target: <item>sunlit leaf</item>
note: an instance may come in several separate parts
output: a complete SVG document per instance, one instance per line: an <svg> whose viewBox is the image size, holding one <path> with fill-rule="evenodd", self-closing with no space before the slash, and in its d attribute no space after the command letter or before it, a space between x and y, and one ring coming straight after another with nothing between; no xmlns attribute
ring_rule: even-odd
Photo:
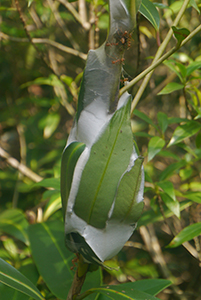
<svg viewBox="0 0 201 300"><path fill-rule="evenodd" d="M55 113L51 113L40 119L39 124L39 128L42 128L43 130L43 137L46 139L48 139L54 132L57 128L58 125L60 121L60 117L59 114Z"/></svg>
<svg viewBox="0 0 201 300"><path fill-rule="evenodd" d="M176 144L181 142L182 141L186 138L189 138L197 133L201 128L201 124L197 123L199 122L193 121L192 120L183 125L178 126L175 130L171 139L167 147L169 147Z"/></svg>
<svg viewBox="0 0 201 300"><path fill-rule="evenodd" d="M55 193L57 194L53 194L50 199L48 203L45 208L43 218L44 222L45 221L55 212L60 209L61 209L62 205L61 204L61 200L60 193Z"/></svg>
<svg viewBox="0 0 201 300"><path fill-rule="evenodd" d="M200 10L195 0L190 0L189 5L190 5L194 8L195 8L198 13L200 14Z"/></svg>
<svg viewBox="0 0 201 300"><path fill-rule="evenodd" d="M169 94L175 91L180 90L184 88L184 85L174 82L170 82L172 83L168 83L157 95L160 95Z"/></svg>
<svg viewBox="0 0 201 300"><path fill-rule="evenodd" d="M181 196L187 198L185 199L189 199L197 203L201 203L201 194L200 192L196 192L191 191L187 192L186 192L181 195Z"/></svg>
<svg viewBox="0 0 201 300"><path fill-rule="evenodd" d="M48 85L58 87L63 87L63 83L59 80L57 76L53 74L51 74L48 78L44 77L39 77L32 81L22 84L21 87L22 89L30 86L33 85L37 84L38 85Z"/></svg>
<svg viewBox="0 0 201 300"><path fill-rule="evenodd" d="M182 77L182 79L185 79L187 74L187 70L186 66L179 62L175 62L176 66L178 67Z"/></svg>
<svg viewBox="0 0 201 300"><path fill-rule="evenodd" d="M194 71L201 68L201 61L197 61L192 63L186 68L187 72L187 74L186 72L187 76L191 75Z"/></svg>
<svg viewBox="0 0 201 300"><path fill-rule="evenodd" d="M158 153L159 153L164 146L165 145L165 141L161 138L157 136L152 138L151 138L148 145L148 161L149 161Z"/></svg>
<svg viewBox="0 0 201 300"><path fill-rule="evenodd" d="M173 183L169 181L161 181L157 183L156 183L159 187L163 189L163 191L167 194L174 200L176 200L176 198L174 188Z"/></svg>
<svg viewBox="0 0 201 300"><path fill-rule="evenodd" d="M196 237L200 235L201 233L201 222L193 224L192 224L186 227L176 236L174 238L170 243L168 246L168 248L172 248L180 246L182 244L187 241L191 240Z"/></svg>
<svg viewBox="0 0 201 300"><path fill-rule="evenodd" d="M167 194L163 192L160 192L160 195L162 199L165 204L170 210L171 211L179 218L180 218L180 207L179 203L175 198L175 200L172 198Z"/></svg>
<svg viewBox="0 0 201 300"><path fill-rule="evenodd" d="M138 228L141 226L145 226L148 224L157 222L162 221L164 221L164 215L167 219L168 218L174 215L174 213L166 207L164 205L163 211L164 209L163 214L161 212L159 206L155 212L153 209L151 209L143 213L138 222ZM187 200L179 203L180 207L180 212L192 205L192 201Z"/></svg>
<svg viewBox="0 0 201 300"><path fill-rule="evenodd" d="M162 63L165 65L171 70L175 73L176 73L182 83L182 79L183 79L180 73L180 72L176 66L176 64L175 60L171 59L167 59L169 60L166 60Z"/></svg>

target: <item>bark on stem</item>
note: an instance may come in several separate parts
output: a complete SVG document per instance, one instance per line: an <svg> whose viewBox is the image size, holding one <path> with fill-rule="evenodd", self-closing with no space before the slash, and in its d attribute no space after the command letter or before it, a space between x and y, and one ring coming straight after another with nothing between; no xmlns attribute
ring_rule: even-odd
<svg viewBox="0 0 201 300"><path fill-rule="evenodd" d="M80 293L86 277L86 275L88 271L89 265L83 262L83 260L81 256L79 256L78 267L75 274L73 281L73 282L69 291L67 298L67 300L75 300L76 298Z"/></svg>
<svg viewBox="0 0 201 300"><path fill-rule="evenodd" d="M81 277L78 276L78 270L77 270L74 277L73 282L68 294L67 299L67 300L71 300L75 299L78 294L79 294L84 283L85 277L86 277L86 273Z"/></svg>

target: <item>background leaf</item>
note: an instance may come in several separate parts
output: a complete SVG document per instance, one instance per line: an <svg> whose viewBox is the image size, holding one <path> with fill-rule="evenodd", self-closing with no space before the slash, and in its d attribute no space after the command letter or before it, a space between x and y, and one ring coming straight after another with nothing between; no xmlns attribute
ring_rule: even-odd
<svg viewBox="0 0 201 300"><path fill-rule="evenodd" d="M174 82L170 82L172 83L168 83L157 95L160 95L169 94L175 91L180 90L184 88L184 85Z"/></svg>
<svg viewBox="0 0 201 300"><path fill-rule="evenodd" d="M148 161L149 161L158 153L159 153L164 146L165 145L165 141L161 138L156 136L156 137L151 138L148 145Z"/></svg>
<svg viewBox="0 0 201 300"><path fill-rule="evenodd" d="M135 109L133 113L135 115L140 118L147 123L151 125L158 131L158 128L152 120L144 113L136 109Z"/></svg>
<svg viewBox="0 0 201 300"><path fill-rule="evenodd" d="M190 121L186 123L186 124L178 126L175 130L171 139L167 147L169 147L173 145L177 144L182 141L186 138L188 138L192 136L198 132L201 128L201 125L198 123L194 121Z"/></svg>
<svg viewBox="0 0 201 300"><path fill-rule="evenodd" d="M175 198L175 200L168 195L168 194L161 192L160 191L160 195L163 201L168 208L179 218L180 218L180 207L179 203Z"/></svg>
<svg viewBox="0 0 201 300"><path fill-rule="evenodd" d="M201 222L193 224L192 224L186 227L177 235L174 238L167 247L172 248L177 247L183 243L192 239L195 237L200 235L201 233Z"/></svg>
<svg viewBox="0 0 201 300"><path fill-rule="evenodd" d="M168 118L166 114L162 112L160 112L157 114L157 118L159 126L161 129L162 133L166 133L165 132L168 126Z"/></svg>
<svg viewBox="0 0 201 300"><path fill-rule="evenodd" d="M28 237L27 233L28 223L24 215L21 210L17 209L9 209L0 214L0 231L11 235L16 238L28 245L29 243Z"/></svg>

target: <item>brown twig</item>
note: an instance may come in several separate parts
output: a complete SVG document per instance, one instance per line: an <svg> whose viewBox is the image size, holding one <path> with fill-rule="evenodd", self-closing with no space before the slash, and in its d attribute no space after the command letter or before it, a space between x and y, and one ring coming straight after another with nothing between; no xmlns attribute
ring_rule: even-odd
<svg viewBox="0 0 201 300"><path fill-rule="evenodd" d="M11 166L19 171L27 177L31 179L32 181L36 182L40 182L44 178L35 173L26 166L23 164L19 162L19 161L12 157L5 151L0 147L0 156L6 159L7 163Z"/></svg>
<svg viewBox="0 0 201 300"><path fill-rule="evenodd" d="M85 17L83 19L81 16L74 7L73 5L66 0L56 0L59 2L67 8L67 9L82 26L85 30L89 30L90 26L90 24ZM83 14L83 7L81 10Z"/></svg>
<svg viewBox="0 0 201 300"><path fill-rule="evenodd" d="M18 0L15 0L15 4L18 12L26 34L30 43L31 43L37 52L40 58L43 62L48 68L52 73L53 71L50 66L48 62L47 58L44 53L41 52L38 48L34 42L33 44L33 40L30 34L28 28L27 30L27 25L24 17Z"/></svg>
<svg viewBox="0 0 201 300"><path fill-rule="evenodd" d="M147 229L145 226L141 226L139 229L143 240L148 251L155 264L157 264L160 269L162 274L163 274L164 278L174 281L174 278L167 266L164 258L161 249L159 242L154 230L153 224L147 225ZM178 297L179 299L183 300L187 300L187 297L183 294L182 293L178 286L177 287L174 283L171 287Z"/></svg>
<svg viewBox="0 0 201 300"><path fill-rule="evenodd" d="M80 48L78 44L74 41L73 36L66 26L58 11L56 4L56 3L51 0L46 0L50 8L51 9L55 19L59 26L62 30L67 39L69 40L73 47L74 48L77 50L81 49Z"/></svg>
<svg viewBox="0 0 201 300"><path fill-rule="evenodd" d="M79 255L78 258L78 266L76 272L74 276L73 282L69 291L67 298L67 300L72 300L76 299L76 295L77 297L80 293L86 277L86 275L88 271L89 265L85 263L84 262L82 256Z"/></svg>
<svg viewBox="0 0 201 300"><path fill-rule="evenodd" d="M87 54L85 54L79 51L63 45L55 41L44 38L32 38L32 44L45 44L50 45L64 52L72 55L77 56L84 60L86 60L87 56ZM26 43L31 41L27 38L24 38L12 37L2 32L0 32L0 38L7 40L9 40L15 42L24 42Z"/></svg>

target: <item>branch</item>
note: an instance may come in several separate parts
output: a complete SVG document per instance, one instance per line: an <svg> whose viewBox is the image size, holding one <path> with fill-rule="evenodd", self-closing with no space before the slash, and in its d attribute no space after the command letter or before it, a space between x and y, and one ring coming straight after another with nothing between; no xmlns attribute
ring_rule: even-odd
<svg viewBox="0 0 201 300"><path fill-rule="evenodd" d="M35 44L47 44L52 46L66 53L71 54L75 56L77 56L84 60L86 60L87 56L87 54L85 54L69 47L63 45L59 43L52 40L50 40L46 38L32 38L32 43ZM2 32L0 32L0 38L7 40L9 40L15 42L24 42L26 43L31 41L27 38L21 38L8 36L8 35Z"/></svg>
<svg viewBox="0 0 201 300"><path fill-rule="evenodd" d="M89 30L91 25L90 24L89 22L82 20L82 19L79 14L73 6L73 5L66 0L56 0L65 6L74 17L82 26L84 29Z"/></svg>
<svg viewBox="0 0 201 300"><path fill-rule="evenodd" d="M31 180L35 182L39 182L44 179L40 176L35 173L23 164L19 162L19 161L12 157L5 151L0 147L0 156L6 159L7 163L27 177L31 179Z"/></svg>
<svg viewBox="0 0 201 300"><path fill-rule="evenodd" d="M55 19L59 26L62 30L67 39L71 42L72 46L77 50L80 48L78 44L75 42L71 33L66 26L57 9L56 4L53 0L47 0L47 2L50 8L51 9Z"/></svg>
<svg viewBox="0 0 201 300"><path fill-rule="evenodd" d="M139 230L148 252L149 252L151 257L154 262L160 269L164 277L165 278L170 280L173 281L173 283L172 288L177 295L181 300L187 300L187 297L183 294L181 294L181 292L180 288L175 285L174 282L174 278L169 269L165 261L163 254L161 250L161 246L160 245L154 229L153 224L147 225L147 229L145 226L140 226Z"/></svg>
<svg viewBox="0 0 201 300"><path fill-rule="evenodd" d="M167 52L170 54L166 57L165 55L165 57L161 62L159 59L167 46L171 38L173 33L172 29L171 27L169 31L166 36L166 37L158 49L158 50L153 61L151 66L148 68L149 70L146 74L146 70L140 74L139 76L143 73L143 75L138 81L144 77L146 75L147 75L144 79L132 103L131 110L131 112L133 112L143 93L152 75L154 69L164 60L178 50L175 46L171 51ZM173 26L177 26L185 11L190 1L191 0L184 0L183 4L175 20L172 25ZM121 95L126 89L123 91L122 92L123 88L120 92ZM160 61L158 64L158 60ZM135 81L134 85L136 83ZM130 85L131 86L134 84ZM127 87L126 85L125 88ZM174 52L173 50L174 48Z"/></svg>
<svg viewBox="0 0 201 300"><path fill-rule="evenodd" d="M86 263L85 264L81 255L79 255L78 258L78 266L74 277L73 282L69 291L67 298L67 300L72 300L76 299L76 298L80 293L85 280L86 276L87 273L89 268L89 264Z"/></svg>
<svg viewBox="0 0 201 300"><path fill-rule="evenodd" d="M143 89L143 92L148 82L145 79L149 77L150 78L153 72L153 70L174 53L188 42L194 36L200 31L201 31L201 25L199 25L196 29L191 32L183 41L179 47L176 46L174 47L161 57L161 58L154 62L145 70L136 77L120 90L119 94L121 97L121 95L135 84L140 81L143 77L145 77L145 78L141 86L138 91ZM136 96L133 101L131 109L131 111L132 113L140 99L140 98L137 97L138 93L137 92ZM145 76L148 74L149 74L146 78Z"/></svg>

